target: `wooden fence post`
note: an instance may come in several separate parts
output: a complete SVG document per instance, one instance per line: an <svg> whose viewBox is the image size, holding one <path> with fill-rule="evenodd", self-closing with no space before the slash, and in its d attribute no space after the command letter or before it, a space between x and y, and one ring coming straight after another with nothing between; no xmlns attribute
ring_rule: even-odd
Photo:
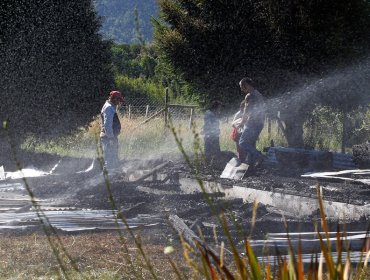
<svg viewBox="0 0 370 280"><path fill-rule="evenodd" d="M191 107L190 112L189 127L190 129L192 127L193 117L194 109L192 108Z"/></svg>
<svg viewBox="0 0 370 280"><path fill-rule="evenodd" d="M147 118L149 109L149 105L146 105L146 109L145 118Z"/></svg>
<svg viewBox="0 0 370 280"><path fill-rule="evenodd" d="M168 121L168 106L169 100L168 87L166 87L165 92L165 103L164 118L165 124L167 127Z"/></svg>

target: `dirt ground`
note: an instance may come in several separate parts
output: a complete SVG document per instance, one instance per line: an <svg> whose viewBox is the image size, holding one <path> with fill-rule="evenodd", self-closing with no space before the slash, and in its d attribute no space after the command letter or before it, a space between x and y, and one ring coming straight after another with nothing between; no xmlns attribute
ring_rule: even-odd
<svg viewBox="0 0 370 280"><path fill-rule="evenodd" d="M145 161L122 161L122 171L108 177L109 182L105 181L99 163L95 161L93 169L87 172L81 173L91 165L93 159L61 157L43 154L24 154L19 158L23 167L31 166L40 170L50 170L54 168L52 175L26 179L35 197L40 199L63 198L63 208L73 207L83 209L112 209L112 202L109 198L110 190L116 208L129 218L139 214L157 214L163 216L176 215L190 222L201 221L211 224L217 224L217 220L214 216L203 193L195 192L185 193L179 189L179 181L169 180L163 182L159 179L148 178L138 182L133 181L161 164L171 161L169 165L157 172L179 178L191 178L196 182L197 178L207 181L216 182L226 187L236 185L247 188L269 192L296 195L301 197L316 198L318 179L301 177L301 170L287 170L263 166L254 173L240 181L220 179L221 169L203 168L199 174L195 176L189 167L181 157L173 158L163 157ZM356 205L370 205L370 185L339 181L321 181L322 195L324 200ZM218 211L222 209L228 215L236 215L244 228L248 231L254 204L243 201L241 198L226 199L222 193L217 192L210 195L210 199ZM257 210L257 218L261 226L261 230L266 229L263 221L280 220L282 216L269 209L269 205L260 204ZM369 220L369 216L364 216L358 221L345 221L349 222L358 222L366 229ZM17 170L12 160L3 165L6 171ZM315 212L310 216L298 219L297 222L311 223ZM286 213L288 219L295 220ZM283 225L277 229L284 231Z"/></svg>
<svg viewBox="0 0 370 280"><path fill-rule="evenodd" d="M298 217L288 211L282 211L278 206L260 202L255 209L253 201L246 201L241 197L227 197L221 190L207 194L197 191L184 191L183 180L197 183L197 179L222 185L224 190L232 189L236 184L239 188L251 189L269 194L272 198L275 194L293 195L286 197L285 204L290 204L292 197L300 197L317 200L317 190L318 180L313 178L302 178L300 170L287 170L264 166L241 181L236 181L218 178L223 170L202 167L201 172L196 176L180 156L175 158L163 157L145 161L122 161L122 170L105 179L97 160L90 171L93 159L70 158L39 154L22 154L20 161L23 167L32 167L39 170L53 170L51 175L26 179L26 184L36 199L52 201L48 206L61 211L70 210L109 210L116 209L115 215L126 220L141 218L150 224L151 219L158 222L149 226L144 224L133 229L134 234L140 235L147 248L164 248L169 245L180 248L179 235L169 221L169 217L175 215L182 219L190 229L212 246L216 246L222 241L227 242L227 236L220 225L219 214L223 213L228 225L228 230L238 247L242 250L244 238L265 239L268 233L286 233L285 220L287 223L289 232L315 232L320 221L320 214L318 208L309 215ZM323 199L330 202L363 207L370 207L370 185L340 181L320 181ZM358 218L349 218L344 220L332 218L328 219L330 231L336 232L339 224L341 230L354 231L366 231L369 227L370 216L366 214ZM11 229L6 227L0 230L3 236L29 236L36 233L42 233L41 227L26 227ZM80 236L84 234L101 233L111 234L115 230L91 230L68 232L58 229L61 236ZM144 180L134 181L155 168L170 161L170 163L159 171L157 177L149 177ZM5 171L17 171L13 160L3 163ZM15 212L35 211L29 205ZM5 182L24 182L21 178ZM167 258L163 253L159 259L163 260Z"/></svg>

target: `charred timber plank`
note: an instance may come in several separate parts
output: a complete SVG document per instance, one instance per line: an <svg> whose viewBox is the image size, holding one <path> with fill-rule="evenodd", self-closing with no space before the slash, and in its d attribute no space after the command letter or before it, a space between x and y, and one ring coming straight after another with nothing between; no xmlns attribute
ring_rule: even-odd
<svg viewBox="0 0 370 280"><path fill-rule="evenodd" d="M219 254L215 250L211 248L201 239L189 228L181 218L176 215L169 215L169 220L174 229L179 233L179 235L183 237L187 243L193 247L193 248L197 248L197 244L198 244L206 250L212 252L215 256L219 257Z"/></svg>
<svg viewBox="0 0 370 280"><path fill-rule="evenodd" d="M191 246L196 247L196 245L195 241L201 243L201 244L204 243L185 223L181 218L176 215L170 215L169 218L169 220L174 229L188 242Z"/></svg>
<svg viewBox="0 0 370 280"><path fill-rule="evenodd" d="M159 165L153 169L148 173L144 175L143 175L133 182L135 182L136 183L144 180L149 177L154 175L154 174L172 163L172 161L169 161Z"/></svg>

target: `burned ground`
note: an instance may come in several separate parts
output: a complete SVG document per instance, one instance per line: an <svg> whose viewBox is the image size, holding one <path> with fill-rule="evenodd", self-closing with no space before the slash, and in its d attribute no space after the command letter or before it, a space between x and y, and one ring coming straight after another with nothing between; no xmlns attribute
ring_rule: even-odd
<svg viewBox="0 0 370 280"><path fill-rule="evenodd" d="M244 240L250 237L255 253L260 254L266 251L266 240L272 240L267 247L271 252L278 248L280 253L287 253L284 239L287 231L292 234L304 233L313 240L302 244L302 252L309 253L320 251L315 233L320 229L321 215L318 204L318 187L327 209L327 220L330 232L344 231L354 236L350 245L352 250L360 251L363 245L364 236L370 225L370 187L367 181L369 177L368 171L341 175L342 179L329 177L320 179L301 176L305 170L287 168L283 166L265 164L242 180L220 179L221 169L202 164L199 172L193 172L181 157L165 157L149 160L122 161L122 166L116 173L108 175L103 173L98 160L44 155L23 154L21 158L24 169L31 166L36 169L50 171L43 176L4 180L0 182L0 199L3 206L0 212L0 230L4 237L24 236L43 231L29 197L33 196L45 216L49 217L50 224L64 237L97 234L118 234L117 222L125 236L132 240L123 221L127 222L136 236L140 236L146 248L163 248L169 245L180 248L179 232L189 231L199 236L212 247L217 248L222 240L229 245L228 234L233 239L238 249L242 252L245 248ZM17 167L11 161L3 166L7 172L16 171ZM180 227L173 223L177 220L183 221L185 226ZM160 256L154 258L167 259L164 255ZM225 235L225 224L229 233ZM181 264L181 253L177 256ZM293 237L292 243L297 242Z"/></svg>
<svg viewBox="0 0 370 280"><path fill-rule="evenodd" d="M197 220L206 223L218 225L217 220L203 193L199 192L189 193L184 192L177 183L166 182L162 183L159 179L155 180L151 178L138 182L130 181L129 175L133 176L133 170L137 167L135 172L140 171L144 174L169 159L164 158L148 161L128 161L122 163L123 168L130 165L130 171L116 174L105 180L98 163L96 161L93 171L77 173L86 169L91 165L92 159L56 158L42 156L36 157L24 156L25 159L32 158L32 166L45 170L50 170L58 162L58 166L53 170L53 175L26 179L35 197L42 199L54 199L56 205L67 209L72 207L80 209L112 209L112 201L116 208L129 217L141 214L153 214L165 217L169 214L175 214L191 223ZM317 198L317 184L321 185L323 199L328 201L339 202L363 206L370 204L370 192L369 185L339 181L321 182L313 178L302 178L299 170L293 174L292 170L287 172L280 168L263 167L255 173L240 181L236 181L225 179L219 179L220 170L204 169L202 174L195 176L181 159L172 160L171 165L160 171L164 174L171 174L176 173L180 179L187 178L196 181L196 177L206 181L216 182L227 188L236 185L242 187L274 193L281 193L310 198ZM253 203L244 201L240 198L226 199L221 191L209 195L209 200L214 204L216 211L222 210L229 215L237 216L243 227L247 227L252 217ZM278 209L271 209L270 205L259 204L256 218L260 221L272 219L281 220ZM365 231L368 218L364 216L361 223ZM295 220L309 222L313 218L309 216ZM285 213L286 218L290 219L289 214ZM113 201L109 199L111 193ZM10 166L4 166L9 170Z"/></svg>

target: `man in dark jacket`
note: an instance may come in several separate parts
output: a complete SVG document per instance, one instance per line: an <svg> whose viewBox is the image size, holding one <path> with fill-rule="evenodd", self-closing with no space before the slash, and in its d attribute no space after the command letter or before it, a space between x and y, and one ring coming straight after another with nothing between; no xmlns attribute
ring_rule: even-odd
<svg viewBox="0 0 370 280"><path fill-rule="evenodd" d="M108 98L105 103L101 111L101 131L100 136L104 155L105 167L108 171L118 167L119 160L118 155L118 136L121 130L121 126L120 121L117 114L117 106L124 101L123 95L118 91L111 91Z"/></svg>

